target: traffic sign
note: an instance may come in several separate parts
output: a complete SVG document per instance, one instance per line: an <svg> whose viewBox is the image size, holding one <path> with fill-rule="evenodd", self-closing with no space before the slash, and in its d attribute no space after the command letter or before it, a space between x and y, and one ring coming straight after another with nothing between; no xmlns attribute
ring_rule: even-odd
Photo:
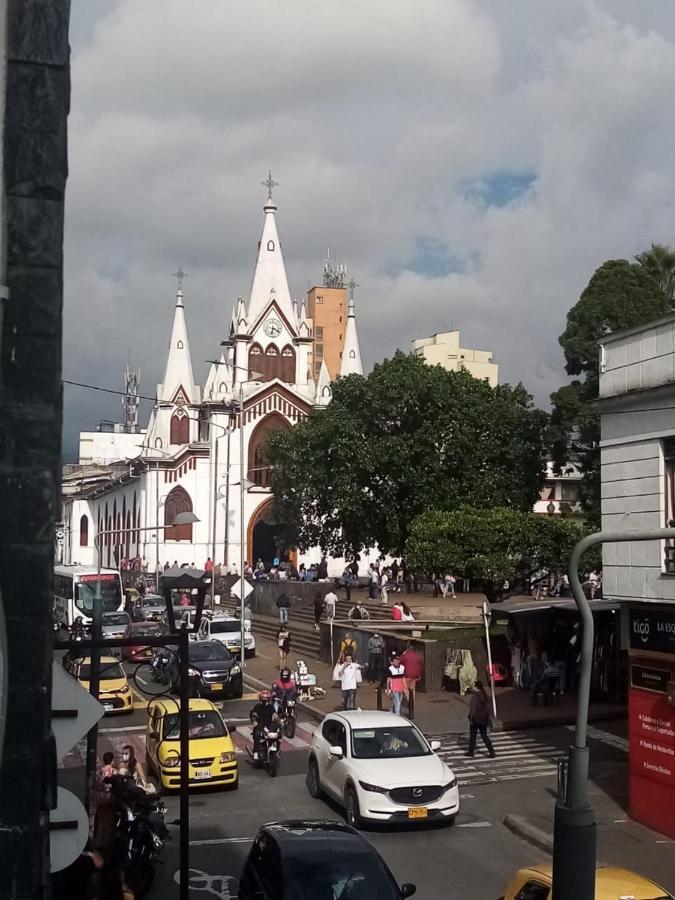
<svg viewBox="0 0 675 900"><path fill-rule="evenodd" d="M104 710L101 704L73 677L66 672L60 662L54 661L52 668L52 730L55 737L57 756L59 760L79 741L83 738L94 724L103 716Z"/></svg>
<svg viewBox="0 0 675 900"><path fill-rule="evenodd" d="M57 808L49 812L50 834L50 872L58 872L65 868L75 861L85 848L89 833L89 820L85 809L81 801L71 792L59 786L57 792Z"/></svg>
<svg viewBox="0 0 675 900"><path fill-rule="evenodd" d="M246 599L253 591L253 589L249 583L244 579L240 577L230 588L230 593L241 599L242 593L242 582L243 584L243 598Z"/></svg>

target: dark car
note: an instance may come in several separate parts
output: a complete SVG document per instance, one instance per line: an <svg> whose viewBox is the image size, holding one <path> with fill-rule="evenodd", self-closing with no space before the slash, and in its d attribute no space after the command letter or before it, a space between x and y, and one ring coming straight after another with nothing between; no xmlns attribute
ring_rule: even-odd
<svg viewBox="0 0 675 900"><path fill-rule="evenodd" d="M343 823L335 821L294 821L266 824L258 832L241 873L238 892L239 900L373 900L401 900L414 894L416 890L414 883L399 886L381 856L359 832Z"/></svg>
<svg viewBox="0 0 675 900"><path fill-rule="evenodd" d="M131 661L140 662L153 657L154 653L153 649L144 642L144 638L150 637L154 638L169 632L167 627L158 622L150 621L142 621L138 622L133 622L127 626L124 637L133 639L138 643L122 648L122 657Z"/></svg>
<svg viewBox="0 0 675 900"><path fill-rule="evenodd" d="M191 696L201 696L213 698L241 698L243 691L242 669L239 663L219 640L193 642L189 643L189 671ZM172 689L178 691L180 681L177 657L169 664L168 671Z"/></svg>

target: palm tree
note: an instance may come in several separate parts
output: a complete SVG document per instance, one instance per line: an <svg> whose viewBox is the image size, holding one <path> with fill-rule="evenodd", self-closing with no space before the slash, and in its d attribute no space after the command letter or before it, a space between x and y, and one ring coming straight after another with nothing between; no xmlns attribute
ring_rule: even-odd
<svg viewBox="0 0 675 900"><path fill-rule="evenodd" d="M635 256L636 261L656 279L660 288L671 307L675 306L675 253L670 247L659 244L652 244L651 249Z"/></svg>

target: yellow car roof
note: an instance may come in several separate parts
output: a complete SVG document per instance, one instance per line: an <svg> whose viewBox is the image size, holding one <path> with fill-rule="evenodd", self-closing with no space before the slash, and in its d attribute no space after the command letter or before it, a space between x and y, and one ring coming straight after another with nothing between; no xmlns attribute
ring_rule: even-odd
<svg viewBox="0 0 675 900"><path fill-rule="evenodd" d="M189 701L189 711L207 711L212 710L219 712L216 706L210 700L203 698L191 698ZM177 712L180 708L180 700L171 698L167 700L162 698L158 698L152 701L151 706L158 705L170 714Z"/></svg>
<svg viewBox="0 0 675 900"><path fill-rule="evenodd" d="M120 662L119 657L109 656L101 656L100 659L101 664L118 663ZM79 658L76 660L77 664L83 665L81 664L90 665L91 663L91 659L90 655L85 657Z"/></svg>
<svg viewBox="0 0 675 900"><path fill-rule="evenodd" d="M622 897L629 897L638 900L655 900L653 899L672 896L655 882L633 871L621 867L598 866L596 870L596 900L618 900ZM552 864L546 864L542 863L527 867L523 872L532 872L543 876L548 882L552 882Z"/></svg>

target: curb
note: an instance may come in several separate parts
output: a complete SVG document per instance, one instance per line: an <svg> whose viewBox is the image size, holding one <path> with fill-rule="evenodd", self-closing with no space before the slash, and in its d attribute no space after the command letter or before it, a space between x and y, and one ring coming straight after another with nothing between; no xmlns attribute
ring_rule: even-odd
<svg viewBox="0 0 675 900"><path fill-rule="evenodd" d="M296 706L317 722L322 722L326 714L317 709L310 704L303 701L298 701ZM251 688L259 690L265 689L269 687L268 683L249 674L244 674L244 682L245 686Z"/></svg>
<svg viewBox="0 0 675 900"><path fill-rule="evenodd" d="M529 820L522 816L514 814L508 814L503 818L503 823L511 832L551 855L553 854L553 836L549 833L532 824Z"/></svg>

